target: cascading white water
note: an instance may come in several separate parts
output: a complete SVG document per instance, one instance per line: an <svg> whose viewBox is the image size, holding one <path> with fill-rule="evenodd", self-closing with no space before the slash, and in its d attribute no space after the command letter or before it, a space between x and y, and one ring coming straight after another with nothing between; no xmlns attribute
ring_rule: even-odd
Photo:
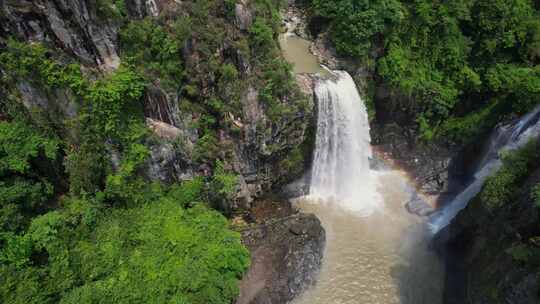
<svg viewBox="0 0 540 304"><path fill-rule="evenodd" d="M316 85L315 92L318 102L318 114L316 144L309 197L326 202L338 203L342 207L368 215L374 211L379 201L369 165L369 159L371 155L369 124L366 108L351 77L347 72L339 71L334 71L332 79L320 80Z"/></svg>
<svg viewBox="0 0 540 304"><path fill-rule="evenodd" d="M502 151L516 150L526 144L532 139L540 136L540 106L520 119L516 124L501 126L496 129L490 138L489 146L477 171L474 175L473 181L445 207L440 211L434 214L429 225L432 232L436 233L448 225L451 221L460 211L466 207L469 201L479 193L487 178L498 170L502 166L501 155Z"/></svg>

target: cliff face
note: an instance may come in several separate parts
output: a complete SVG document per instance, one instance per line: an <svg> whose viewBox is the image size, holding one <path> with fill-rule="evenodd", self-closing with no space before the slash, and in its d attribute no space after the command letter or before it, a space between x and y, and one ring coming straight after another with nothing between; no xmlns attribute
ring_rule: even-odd
<svg viewBox="0 0 540 304"><path fill-rule="evenodd" d="M116 38L118 30L118 24L100 14L96 1L26 1L3 1L1 21L2 36L15 35L20 39L28 41L36 41L52 43L87 65L97 65L105 69L113 69L118 67L120 63L116 45Z"/></svg>
<svg viewBox="0 0 540 304"><path fill-rule="evenodd" d="M115 71L126 59L127 50L121 45L120 31L132 22L146 20L159 26L172 26L178 19L192 20L174 30L190 30L181 48L181 61L186 74L195 75L181 87L171 88L159 77L150 77L143 97L144 113L148 125L160 139L150 144L151 155L145 174L152 179L169 182L187 179L199 174L210 175L214 164L211 158L194 160L202 138L207 139L201 125L210 117L215 158L224 159L226 169L239 175L239 186L232 206L228 202L226 208L248 207L257 198L301 175L309 158L307 150L298 148L313 141L307 131L313 124L313 103L310 98L304 98L295 85L276 94L277 88L269 88L269 76L260 76L265 72L255 53L267 50L255 50L253 45L246 45L251 38L250 29L257 15L269 14L257 12L257 1L243 1L230 8L227 3L215 2L220 6L214 9L186 1L160 0L137 0L115 1L108 0L80 1L46 0L38 1L7 1L0 3L0 35L2 44L11 39L45 44L56 55L81 64L83 72L95 77ZM77 116L78 102L69 89L59 87L47 90L19 78L14 95L31 112L37 108L48 112L48 116L61 123ZM226 104L233 104L229 111L217 112L214 108L202 113L184 105L186 99L190 99L190 104L203 103L217 99ZM215 71L224 65L231 65L238 76L233 89L220 84L222 75ZM194 29L197 18L207 18L210 25ZM273 90L272 105L260 97L269 90ZM197 9L208 9L207 15L198 16ZM219 36L207 37L212 30ZM178 74L178 78L187 78Z"/></svg>
<svg viewBox="0 0 540 304"><path fill-rule="evenodd" d="M540 169L536 165L522 178L516 181L514 186L508 185L499 177L507 174L491 176L492 181L498 181L497 191L504 192L515 186L509 197L496 207L490 202L494 197L489 193L495 184L485 186L481 193L469 203L467 207L459 213L449 226L438 235L438 240L447 242L444 246L447 255L448 269L445 303L521 303L526 304L539 303L540 299L539 255L540 247L538 240L540 233L540 217L538 203L534 191L540 181Z"/></svg>

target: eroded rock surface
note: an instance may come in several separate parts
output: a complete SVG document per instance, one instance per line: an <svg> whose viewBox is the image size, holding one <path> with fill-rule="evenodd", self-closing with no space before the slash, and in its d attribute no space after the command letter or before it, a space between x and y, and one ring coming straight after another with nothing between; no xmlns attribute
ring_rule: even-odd
<svg viewBox="0 0 540 304"><path fill-rule="evenodd" d="M325 232L318 218L311 214L298 213L278 218L271 218L255 227L247 229L242 232L243 242L250 250L252 255L252 263L240 286L241 292L236 304L277 304L286 303L315 283L321 266L325 242ZM282 215L288 211L282 210Z"/></svg>

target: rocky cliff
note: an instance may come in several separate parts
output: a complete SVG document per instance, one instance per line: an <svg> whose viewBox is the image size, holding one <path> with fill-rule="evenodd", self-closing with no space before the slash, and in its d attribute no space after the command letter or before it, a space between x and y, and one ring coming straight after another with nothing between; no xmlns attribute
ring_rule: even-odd
<svg viewBox="0 0 540 304"><path fill-rule="evenodd" d="M531 304L540 302L540 263L538 259L540 251L539 235L540 227L538 184L540 180L540 170L538 166L538 149L536 143L536 149L529 148L529 153L520 152L506 159L502 169L488 180L481 192L457 216L448 227L437 235L437 243L441 245L447 261L447 273L445 303L473 303L477 304L490 303L516 303Z"/></svg>
<svg viewBox="0 0 540 304"><path fill-rule="evenodd" d="M123 64L139 64L148 81L143 97L144 113L147 123L159 139L150 146L151 156L148 162L146 175L152 179L168 182L187 179L199 174L210 175L216 158L225 161L225 168L239 175L239 183L233 204L227 203L227 208L248 207L254 200L300 176L309 160L302 145L311 143L312 132L306 132L312 125L313 102L302 95L276 56L276 33L269 32L271 41L262 41L269 45L259 46L250 29L255 19L264 20L264 30L278 30L271 23L270 14L277 11L278 7L262 7L258 1L242 1L231 6L225 1L193 3L168 0L82 1L44 0L40 1L2 1L0 17L1 43L4 48L9 39L44 44L50 51L49 56L59 61L80 63L82 72L92 79L113 72ZM132 33L121 34L133 23L135 28L137 22L149 24L155 35L162 30L172 36L183 31L187 32L178 42L178 57L172 58L182 66L183 73L169 78L144 68L151 62L133 62ZM48 90L27 79L17 79L15 84L10 84L10 91L29 111L42 110L59 123L77 116L78 99L70 89L58 86ZM275 75L268 71L270 64L277 65ZM149 61L160 60L158 53L152 53ZM224 79L227 71L232 78L227 84ZM272 83L282 76L284 83ZM211 155L199 155L213 149ZM228 71L219 69L225 65ZM147 45L149 49L157 46Z"/></svg>
<svg viewBox="0 0 540 304"><path fill-rule="evenodd" d="M0 37L1 115L20 115L52 136L62 138L61 178L79 186L81 193L98 192L115 181L110 176L128 180L143 176L146 184L157 181L169 184L202 176L210 189L209 202L228 215L257 207L258 200L301 176L309 165L313 140L314 106L309 82L301 89L281 55L276 41L280 25L278 4L262 1L86 0L67 1L59 0L18 1L0 1ZM322 258L324 232L317 218L311 215L288 213L244 232L244 242L252 252L253 265L244 283L240 303L284 303L313 283ZM130 189L119 189L119 197ZM145 160L141 166L133 164L141 159Z"/></svg>

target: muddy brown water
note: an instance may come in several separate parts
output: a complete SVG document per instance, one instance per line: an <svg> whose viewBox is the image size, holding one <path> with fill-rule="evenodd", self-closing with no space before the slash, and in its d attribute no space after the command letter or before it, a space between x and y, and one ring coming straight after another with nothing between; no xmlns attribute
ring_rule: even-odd
<svg viewBox="0 0 540 304"><path fill-rule="evenodd" d="M296 73L325 73L326 71L319 65L317 57L309 51L310 46L310 42L297 36L290 34L283 34L279 37L279 41L282 51L284 57L288 62L293 64L293 71Z"/></svg>
<svg viewBox="0 0 540 304"><path fill-rule="evenodd" d="M409 196L404 179L400 174L391 172L379 173L377 189L381 196L382 202L381 209L368 216L360 216L348 210L341 209L338 204L323 203L300 199L296 203L302 210L316 214L320 219L327 233L327 241L323 263L317 284L295 300L293 304L418 304L438 304L442 302L444 268L440 259L429 247L430 234L421 219L406 212L403 206Z"/></svg>

